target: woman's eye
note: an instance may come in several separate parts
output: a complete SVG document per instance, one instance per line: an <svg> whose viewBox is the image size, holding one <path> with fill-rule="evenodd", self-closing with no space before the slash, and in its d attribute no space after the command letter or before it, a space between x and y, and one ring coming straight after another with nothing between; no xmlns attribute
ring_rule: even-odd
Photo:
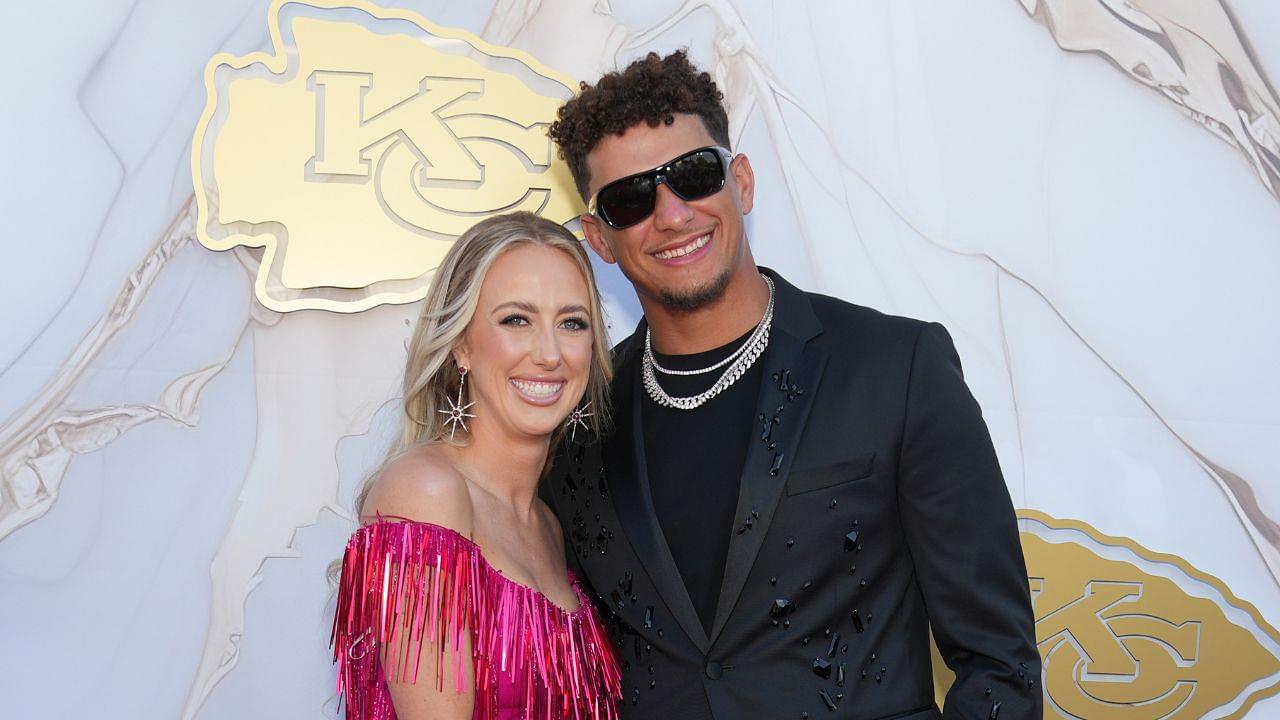
<svg viewBox="0 0 1280 720"><path fill-rule="evenodd" d="M512 315L505 318L501 321L501 324L513 326L524 326L529 324L528 319L522 315Z"/></svg>
<svg viewBox="0 0 1280 720"><path fill-rule="evenodd" d="M573 318L569 318L563 321L563 325L570 330L581 331L589 329L589 325L585 319L574 317Z"/></svg>

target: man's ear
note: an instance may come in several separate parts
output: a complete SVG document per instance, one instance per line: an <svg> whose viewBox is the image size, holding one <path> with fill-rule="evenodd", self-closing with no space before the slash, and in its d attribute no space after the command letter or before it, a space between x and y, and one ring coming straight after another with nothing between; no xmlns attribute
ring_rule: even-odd
<svg viewBox="0 0 1280 720"><path fill-rule="evenodd" d="M749 160L745 154L738 154L730 164L730 172L734 180L742 215L748 214L752 209L754 200L754 173Z"/></svg>
<svg viewBox="0 0 1280 720"><path fill-rule="evenodd" d="M601 225L599 219L592 215L587 213L580 216L580 223L587 242L595 253L605 262L609 264L616 264L617 261L610 242L604 235L604 229Z"/></svg>

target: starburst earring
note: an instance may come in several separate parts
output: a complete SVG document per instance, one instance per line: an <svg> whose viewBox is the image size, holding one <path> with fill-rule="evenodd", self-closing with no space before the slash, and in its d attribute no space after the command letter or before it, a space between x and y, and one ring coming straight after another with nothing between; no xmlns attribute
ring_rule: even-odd
<svg viewBox="0 0 1280 720"><path fill-rule="evenodd" d="M465 420L467 418L476 418L474 414L466 412L475 402L463 404L463 394L465 386L465 379L468 372L467 367L459 366L460 382L456 401L446 398L450 405L449 409L441 409L437 411L448 416L445 422L451 427L450 442L454 439L457 428L460 424L464 432L469 432Z"/></svg>
<svg viewBox="0 0 1280 720"><path fill-rule="evenodd" d="M571 412L566 421L566 425L571 433L571 441L576 441L576 431L580 426L584 431L589 428L584 418L592 417L594 413L587 411L593 402L589 401L584 405L575 409Z"/></svg>

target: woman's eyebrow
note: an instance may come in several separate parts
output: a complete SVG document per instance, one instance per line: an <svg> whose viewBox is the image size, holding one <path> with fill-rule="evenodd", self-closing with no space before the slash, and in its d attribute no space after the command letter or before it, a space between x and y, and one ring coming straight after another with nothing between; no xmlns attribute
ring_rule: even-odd
<svg viewBox="0 0 1280 720"><path fill-rule="evenodd" d="M537 314L537 307L533 304L526 301L521 301L516 300L503 303L495 307L491 312L497 312L506 308L515 308L533 314ZM559 314L582 313L588 313L587 308L579 304L571 304L563 306L559 309Z"/></svg>
<svg viewBox="0 0 1280 720"><path fill-rule="evenodd" d="M496 312L505 308L511 307L531 313L536 313L537 309L533 304L526 301L508 301L495 307L492 312Z"/></svg>

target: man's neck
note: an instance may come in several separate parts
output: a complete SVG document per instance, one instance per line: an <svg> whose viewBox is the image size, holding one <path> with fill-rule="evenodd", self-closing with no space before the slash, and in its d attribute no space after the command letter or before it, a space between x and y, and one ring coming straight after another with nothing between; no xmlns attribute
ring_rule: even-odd
<svg viewBox="0 0 1280 720"><path fill-rule="evenodd" d="M759 323L763 316L769 300L769 290L764 280L752 264L750 272L736 272L720 298L694 311L676 311L668 308L656 299L640 299L652 334L652 343L655 351L667 355L683 355L701 352L722 346L746 334Z"/></svg>

